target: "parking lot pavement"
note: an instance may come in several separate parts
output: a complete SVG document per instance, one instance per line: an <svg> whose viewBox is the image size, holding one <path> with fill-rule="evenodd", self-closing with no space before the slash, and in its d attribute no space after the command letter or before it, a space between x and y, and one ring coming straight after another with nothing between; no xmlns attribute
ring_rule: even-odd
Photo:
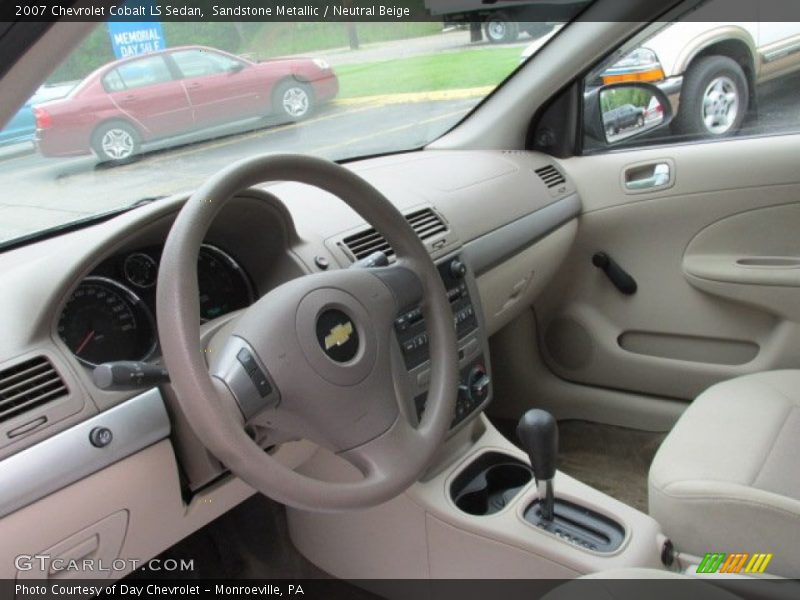
<svg viewBox="0 0 800 600"><path fill-rule="evenodd" d="M142 198L167 195L196 188L208 177L220 169L240 159L266 152L299 152L335 159L374 154L389 148L404 149L417 148L445 131L474 105L474 99L349 107L328 106L310 119L300 123L255 128L252 123L245 131L177 147L171 147L146 154L131 164L114 167L99 166L93 156L60 159L44 158L36 153L0 160L0 187L4 192L0 199L0 242L35 231L128 205Z"/></svg>
<svg viewBox="0 0 800 600"><path fill-rule="evenodd" d="M0 145L0 161L16 157L33 153L35 149L32 142L22 142L6 145Z"/></svg>

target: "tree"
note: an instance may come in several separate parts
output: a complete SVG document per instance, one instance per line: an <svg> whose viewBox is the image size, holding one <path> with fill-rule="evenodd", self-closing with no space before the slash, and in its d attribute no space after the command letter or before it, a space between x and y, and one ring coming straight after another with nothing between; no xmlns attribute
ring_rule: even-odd
<svg viewBox="0 0 800 600"><path fill-rule="evenodd" d="M346 23L346 30L347 30L349 46L351 50L356 50L360 47L356 23L351 21ZM352 8L353 3L352 0L343 0L343 6L347 8Z"/></svg>
<svg viewBox="0 0 800 600"><path fill-rule="evenodd" d="M351 50L358 50L360 46L358 34L356 24L355 22L347 22L346 27L348 35L349 46Z"/></svg>

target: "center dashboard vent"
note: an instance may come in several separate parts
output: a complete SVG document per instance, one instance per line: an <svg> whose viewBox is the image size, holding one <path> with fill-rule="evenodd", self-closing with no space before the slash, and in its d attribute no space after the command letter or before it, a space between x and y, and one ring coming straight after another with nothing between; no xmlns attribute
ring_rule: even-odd
<svg viewBox="0 0 800 600"><path fill-rule="evenodd" d="M364 258L378 251L382 251L389 257L393 256L394 252L383 236L372 227L346 237L342 241L344 245L357 260ZM425 240L443 232L447 232L447 226L439 215L429 208L425 208L405 215L406 219L421 240Z"/></svg>
<svg viewBox="0 0 800 600"><path fill-rule="evenodd" d="M0 371L0 423L68 394L68 390L63 380L49 360L43 356L39 356Z"/></svg>
<svg viewBox="0 0 800 600"><path fill-rule="evenodd" d="M535 172L548 188L553 188L565 183L565 177L554 165L548 165L535 170Z"/></svg>

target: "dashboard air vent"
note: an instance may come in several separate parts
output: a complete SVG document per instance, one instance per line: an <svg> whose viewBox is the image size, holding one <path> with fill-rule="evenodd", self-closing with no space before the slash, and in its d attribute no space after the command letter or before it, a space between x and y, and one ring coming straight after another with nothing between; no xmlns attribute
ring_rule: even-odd
<svg viewBox="0 0 800 600"><path fill-rule="evenodd" d="M68 394L68 390L64 382L51 363L47 358L39 356L0 371L0 423L19 415Z"/></svg>
<svg viewBox="0 0 800 600"><path fill-rule="evenodd" d="M565 183L565 179L562 173L553 165L549 165L535 170L535 172L549 189Z"/></svg>
<svg viewBox="0 0 800 600"><path fill-rule="evenodd" d="M391 258L394 252L381 234L371 228L345 237L343 243L355 258L357 260L364 258L375 252L381 251ZM431 208L425 208L406 215L406 219L420 238L424 240L443 232L447 231L447 227L440 217Z"/></svg>

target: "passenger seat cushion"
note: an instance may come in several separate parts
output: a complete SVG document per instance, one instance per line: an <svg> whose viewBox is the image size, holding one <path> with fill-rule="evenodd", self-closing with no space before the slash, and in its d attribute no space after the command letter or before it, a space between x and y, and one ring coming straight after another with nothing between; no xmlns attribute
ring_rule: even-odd
<svg viewBox="0 0 800 600"><path fill-rule="evenodd" d="M786 370L760 373L734 379L715 385L699 396L681 417L656 454L649 475L649 511L680 550L701 556L708 551L774 553L769 573L800 576L800 370Z"/></svg>

